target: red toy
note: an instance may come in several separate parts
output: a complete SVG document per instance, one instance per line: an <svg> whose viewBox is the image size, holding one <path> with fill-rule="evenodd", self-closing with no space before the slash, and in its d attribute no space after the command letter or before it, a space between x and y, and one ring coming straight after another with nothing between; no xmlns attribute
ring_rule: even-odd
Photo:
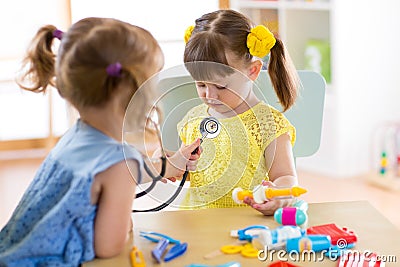
<svg viewBox="0 0 400 267"><path fill-rule="evenodd" d="M345 254L340 257L337 267L350 267L354 266L361 267L381 267L385 266L385 263L380 261L378 258L377 254L373 253L363 254L357 254L351 253L349 254Z"/></svg>
<svg viewBox="0 0 400 267"><path fill-rule="evenodd" d="M341 240L347 242L347 244L351 244L356 242L357 241L357 237L354 232L349 230L346 228L339 228L336 224L332 223L330 224L320 225L307 228L307 234L312 235L329 235L331 238L331 244L334 245L343 245L341 244L337 244L338 240Z"/></svg>
<svg viewBox="0 0 400 267"><path fill-rule="evenodd" d="M297 265L295 265L288 262L279 261L275 262L274 262L267 266L270 267L300 267Z"/></svg>

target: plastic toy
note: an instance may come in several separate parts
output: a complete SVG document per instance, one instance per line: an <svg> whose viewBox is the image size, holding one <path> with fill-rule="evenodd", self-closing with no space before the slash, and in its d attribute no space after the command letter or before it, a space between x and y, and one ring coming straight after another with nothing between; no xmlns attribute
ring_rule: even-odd
<svg viewBox="0 0 400 267"><path fill-rule="evenodd" d="M354 247L357 241L357 237L354 232L349 230L346 228L339 228L336 224L332 223L333 224L327 224L309 227L306 232L311 235L315 234L319 234L326 235L330 236L331 242L331 246L325 255L331 259L336 259L340 256L346 251Z"/></svg>
<svg viewBox="0 0 400 267"><path fill-rule="evenodd" d="M274 214L274 218L279 224L286 225L298 226L302 225L306 222L307 218L307 214L303 211L295 207L283 207L285 208L280 208L276 210Z"/></svg>
<svg viewBox="0 0 400 267"><path fill-rule="evenodd" d="M258 235L261 229L269 230L268 229L268 227L263 225L254 225L238 230L232 230L231 232L231 236L234 237L238 237L238 239L242 241L245 240L251 242L253 238L253 237Z"/></svg>
<svg viewBox="0 0 400 267"><path fill-rule="evenodd" d="M325 256L328 257L329 257L329 259L334 261L338 259L344 253L350 249L354 248L355 244L356 243L351 243L344 246L342 248L341 244L340 246L335 245L337 246L331 245L331 246L328 251L325 252Z"/></svg>
<svg viewBox="0 0 400 267"><path fill-rule="evenodd" d="M241 267L241 264L238 262L230 262L220 265L215 265L215 266L199 264L192 264L184 266L186 267Z"/></svg>
<svg viewBox="0 0 400 267"><path fill-rule="evenodd" d="M362 257L353 253L343 253L345 254L341 255L337 266L340 267L350 267L354 266L361 267L381 267L385 266L385 262L381 261L376 253L367 253L369 254Z"/></svg>
<svg viewBox="0 0 400 267"><path fill-rule="evenodd" d="M248 190L244 190L240 187L233 190L232 195L233 200L238 204L242 204L245 197L253 198L256 203L263 203L268 200L275 198L290 198L297 197L307 192L307 190L303 188L298 186L294 186L290 188L280 188L270 187L261 185L257 185L252 191Z"/></svg>
<svg viewBox="0 0 400 267"><path fill-rule="evenodd" d="M259 250L253 246L251 242L253 238L258 237L261 230L268 230L268 227L263 225L252 225L245 228L237 230L231 230L230 235L237 238L236 242L223 246L218 250L213 251L203 256L206 259L211 259L218 256L225 254L240 254L245 257L252 258L257 258Z"/></svg>
<svg viewBox="0 0 400 267"><path fill-rule="evenodd" d="M148 232L140 231L140 236L145 238L151 241L156 243L160 241L162 237L163 238L166 239L172 244L176 244L180 243L180 241L172 238L173 237L167 236L167 235L156 232Z"/></svg>
<svg viewBox="0 0 400 267"><path fill-rule="evenodd" d="M372 168L376 169L376 173L371 175L367 175L367 181L372 185L392 191L400 192L400 120L395 122L388 122L376 128L376 132L374 135L372 144L373 164Z"/></svg>
<svg viewBox="0 0 400 267"><path fill-rule="evenodd" d="M214 250L204 255L203 258L208 260L222 255L227 254L222 251L221 248L216 249L218 250ZM236 242L234 242L228 245L224 246L222 246L226 248L224 250L229 252L228 249L233 251L233 247L240 247L244 245L249 243L248 241L244 241L236 240ZM238 253L242 250L237 249L239 250L235 253ZM231 246L229 249L228 246Z"/></svg>
<svg viewBox="0 0 400 267"><path fill-rule="evenodd" d="M225 254L236 254L240 253L243 256L249 258L257 258L258 256L259 250L255 248L254 247L251 243L246 243L248 244L240 245L226 245L221 247L220 250Z"/></svg>
<svg viewBox="0 0 400 267"><path fill-rule="evenodd" d="M146 265L142 252L138 250L136 246L134 246L131 251L130 254L131 263L132 267L145 267Z"/></svg>
<svg viewBox="0 0 400 267"><path fill-rule="evenodd" d="M231 237L237 237L239 241L246 242L244 241L251 242L252 246L259 250L266 248L273 249L284 248L286 240L290 238L300 237L306 234L304 230L297 226L280 226L275 229L271 230L267 226L259 225L254 225L238 230L231 230ZM232 244L230 248L233 250L234 248L239 249L238 246L242 246L244 244L239 242L236 244ZM229 255L228 247L226 251Z"/></svg>
<svg viewBox="0 0 400 267"><path fill-rule="evenodd" d="M164 259L165 262L171 261L173 259L184 254L186 252L188 244L186 242L182 243L180 241L163 234L155 232L145 232L141 231L139 235L153 242L158 242L154 249L153 247L152 253L152 257L159 263L161 262L161 257L165 254ZM169 244L174 244L169 250L166 255L165 252Z"/></svg>
<svg viewBox="0 0 400 267"><path fill-rule="evenodd" d="M305 212L309 211L308 210L308 203L306 201L302 200L298 200L295 202L290 206L295 207L296 207L304 211Z"/></svg>
<svg viewBox="0 0 400 267"><path fill-rule="evenodd" d="M331 246L331 241L330 236L326 235L305 235L300 237L292 238L286 240L286 250L289 252L295 251L300 253L304 251L311 251L318 252L324 250L328 250Z"/></svg>
<svg viewBox="0 0 400 267"><path fill-rule="evenodd" d="M398 155L397 158L397 171L396 176L399 177L400 177L400 155Z"/></svg>
<svg viewBox="0 0 400 267"><path fill-rule="evenodd" d="M394 122L392 123L388 123L385 125L380 126L377 130L376 135L374 142L376 144L373 152L379 155L379 166L378 163L378 156L376 159L377 164L379 168L379 175L385 177L400 177L400 122Z"/></svg>
<svg viewBox="0 0 400 267"><path fill-rule="evenodd" d="M306 212L308 209L308 203L302 200L300 200L296 202L291 206L277 209L274 214L274 218L279 224L283 225L304 226L307 221L308 217Z"/></svg>
<svg viewBox="0 0 400 267"><path fill-rule="evenodd" d="M327 224L315 226L307 228L306 232L310 235L315 234L329 235L331 239L331 244L335 246L340 245L338 246L344 247L344 245L348 245L357 242L357 237L354 232L346 228L341 228L336 225L337 224L332 223L331 224ZM343 244L340 243L342 242Z"/></svg>
<svg viewBox="0 0 400 267"><path fill-rule="evenodd" d="M164 257L164 261L167 262L168 262L181 255L187 250L187 243L179 243L181 244L177 244L170 248L170 249Z"/></svg>
<svg viewBox="0 0 400 267"><path fill-rule="evenodd" d="M155 248L153 248L151 254L152 252L152 257L159 263L161 262L161 258L165 251L169 243L168 239L162 238L157 244Z"/></svg>
<svg viewBox="0 0 400 267"><path fill-rule="evenodd" d="M383 175L387 172L388 161L386 152L384 150L381 154L380 165L380 174Z"/></svg>
<svg viewBox="0 0 400 267"><path fill-rule="evenodd" d="M273 230L267 229L263 229L259 231L258 235L253 237L252 242L253 246L261 250L266 248L271 249L280 249L285 248L286 240L290 238L295 238L303 236L306 232L297 226L280 226Z"/></svg>
<svg viewBox="0 0 400 267"><path fill-rule="evenodd" d="M257 258L258 256L259 250L255 248L254 247L251 243L247 242L243 243L237 243L225 245L221 247L218 251L214 251L204 256L205 259L211 259L217 256L225 254L229 255L236 254L240 254L244 257L249 258Z"/></svg>
<svg viewBox="0 0 400 267"><path fill-rule="evenodd" d="M291 263L284 261L276 261L278 262L274 262L267 266L270 267L300 267L297 265L295 265Z"/></svg>

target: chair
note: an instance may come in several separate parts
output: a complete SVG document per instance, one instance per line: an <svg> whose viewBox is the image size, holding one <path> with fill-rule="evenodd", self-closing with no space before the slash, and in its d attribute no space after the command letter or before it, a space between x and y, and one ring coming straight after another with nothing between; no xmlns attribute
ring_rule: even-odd
<svg viewBox="0 0 400 267"><path fill-rule="evenodd" d="M302 86L300 90L300 95L294 106L284 113L296 129L296 142L293 151L294 157L304 157L313 155L318 149L320 144L326 84L324 78L318 73L311 71L302 71L298 71ZM165 117L161 126L163 145L168 149L176 151L179 147L180 143L176 125L183 117L188 110L202 102L198 98L194 82L188 73L180 76L170 77L166 77L160 80L158 87L162 94L161 101ZM262 70L258 78L255 83L254 90L258 97L279 110L282 109L279 103L276 95L272 87L268 74L266 70Z"/></svg>

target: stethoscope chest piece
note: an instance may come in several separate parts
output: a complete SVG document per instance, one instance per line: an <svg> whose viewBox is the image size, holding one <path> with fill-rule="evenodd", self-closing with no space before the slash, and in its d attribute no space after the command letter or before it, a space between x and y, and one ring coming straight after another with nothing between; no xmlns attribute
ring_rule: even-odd
<svg viewBox="0 0 400 267"><path fill-rule="evenodd" d="M216 118L212 117L205 117L201 122L199 128L200 132L202 135L202 139L206 138L210 138L211 139L216 137L219 135L221 128L221 126L219 122Z"/></svg>

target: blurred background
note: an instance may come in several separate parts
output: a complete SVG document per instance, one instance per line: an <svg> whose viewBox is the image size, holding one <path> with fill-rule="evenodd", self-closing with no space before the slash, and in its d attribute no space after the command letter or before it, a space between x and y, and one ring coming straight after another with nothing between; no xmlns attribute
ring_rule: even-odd
<svg viewBox="0 0 400 267"><path fill-rule="evenodd" d="M46 95L20 91L14 80L29 42L41 25L54 24L61 30L67 30L71 24L82 18L91 16L112 17L138 25L149 30L159 42L165 54L165 69L181 64L184 46L183 35L188 26L194 24L194 20L203 14L221 8L232 8L247 14L254 22L267 25L273 32L284 40L297 69L312 69L322 74L327 83L321 145L319 151L311 157L297 159L300 183L314 189L307 199L313 201L349 200L368 199L392 221L400 226L400 216L393 210L400 199L400 116L399 102L400 98L400 36L397 32L400 27L397 0L368 1L362 0L201 0L150 0L146 1L132 0L15 0L1 2L0 17L0 226L9 216L23 192L33 177L34 171L44 156L71 124L77 114L60 98L55 90L49 90Z"/></svg>

